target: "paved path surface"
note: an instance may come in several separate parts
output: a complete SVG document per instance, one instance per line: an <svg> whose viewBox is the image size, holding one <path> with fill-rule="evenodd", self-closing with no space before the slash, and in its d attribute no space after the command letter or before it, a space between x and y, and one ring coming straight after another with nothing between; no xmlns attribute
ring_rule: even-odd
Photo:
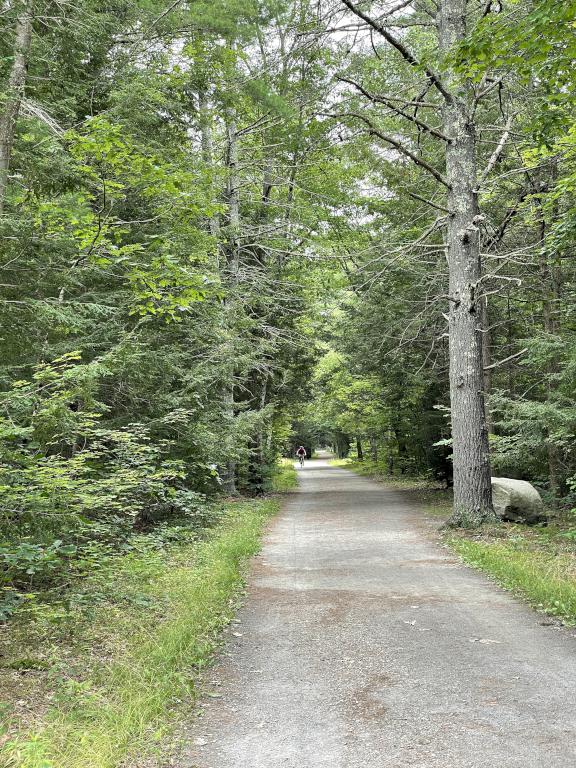
<svg viewBox="0 0 576 768"><path fill-rule="evenodd" d="M544 618L521 605L477 573L462 566L431 539L415 510L398 493L319 460L301 470L301 487L273 524L253 569L248 600L230 634L225 654L206 679L209 690L221 697L203 699L204 712L188 735L188 748L178 768L574 768L576 764L576 640L573 632L542 624Z"/></svg>

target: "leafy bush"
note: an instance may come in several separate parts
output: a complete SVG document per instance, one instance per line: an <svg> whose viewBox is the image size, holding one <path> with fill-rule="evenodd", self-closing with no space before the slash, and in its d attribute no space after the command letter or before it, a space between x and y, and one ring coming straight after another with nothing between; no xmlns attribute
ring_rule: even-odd
<svg viewBox="0 0 576 768"><path fill-rule="evenodd" d="M0 584L4 592L4 615L18 603L18 591L59 582L72 559L81 562L90 559L90 548L94 542L117 549L135 533L167 521L202 517L206 496L190 489L187 463L182 458L174 458L174 443L167 439L152 439L149 428L137 422L116 429L100 426L100 418L106 409L94 398L95 383L103 372L99 364L77 365L78 354L74 353L38 368L30 381L18 381L12 390L2 396L4 414L0 421L0 561L3 567ZM203 471L206 478L218 479L215 467L196 467L195 472Z"/></svg>
<svg viewBox="0 0 576 768"><path fill-rule="evenodd" d="M52 544L45 546L24 541L20 542L16 547L0 547L0 561L3 566L3 576L15 582L24 575L29 578L30 583L36 576L44 576L61 567L65 557L76 554L77 548L71 545L63 545L62 540L56 540Z"/></svg>

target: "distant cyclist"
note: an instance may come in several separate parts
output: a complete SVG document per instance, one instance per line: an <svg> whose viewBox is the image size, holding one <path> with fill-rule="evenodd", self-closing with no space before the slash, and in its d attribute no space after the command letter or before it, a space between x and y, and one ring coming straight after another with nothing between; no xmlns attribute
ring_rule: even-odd
<svg viewBox="0 0 576 768"><path fill-rule="evenodd" d="M296 454L299 458L300 466L303 467L304 465L304 461L307 456L307 453L305 448L302 445L297 449Z"/></svg>

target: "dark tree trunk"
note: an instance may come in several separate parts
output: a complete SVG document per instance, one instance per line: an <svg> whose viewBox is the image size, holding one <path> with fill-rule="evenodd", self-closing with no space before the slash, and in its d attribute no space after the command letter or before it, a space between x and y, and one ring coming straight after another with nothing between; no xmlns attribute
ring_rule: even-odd
<svg viewBox="0 0 576 768"><path fill-rule="evenodd" d="M336 450L338 458L345 458L348 456L350 448L350 440L348 436L343 433L338 432L336 435Z"/></svg>
<svg viewBox="0 0 576 768"><path fill-rule="evenodd" d="M393 428L394 435L397 447L398 461L398 465L400 470L400 474L405 474L407 470L407 459L409 454L404 435L399 428Z"/></svg>
<svg viewBox="0 0 576 768"><path fill-rule="evenodd" d="M210 111L210 107L205 90L198 91L198 101L199 123L201 138L202 157L203 161L209 169L213 168L214 161L213 156L212 121ZM216 213L210 217L209 223L209 227L211 235L216 238L219 233L220 229L219 215Z"/></svg>
<svg viewBox="0 0 576 768"><path fill-rule="evenodd" d="M550 336L555 336L559 331L559 324L555 310L560 296L559 282L555 267L551 262L547 249L547 225L546 216L540 200L539 223L540 246L539 265L539 275L541 287L543 322L544 332ZM560 467L560 458L557 446L550 440L550 429L546 426L546 444L549 484L550 491L556 500L562 493L562 475ZM558 372L558 366L556 360L550 360L547 366L546 387L548 401L553 400L556 386L556 379L554 375ZM557 174L556 162L553 162L550 171L550 177L553 182ZM535 191L547 191L547 185L543 184L541 189Z"/></svg>
<svg viewBox="0 0 576 768"><path fill-rule="evenodd" d="M487 296L481 297L482 319L482 349L483 377L484 387L483 385L486 426L488 434L493 433L493 428L492 419L489 402L492 386L492 370L491 366L492 348L492 340L491 336L488 303Z"/></svg>
<svg viewBox="0 0 576 768"><path fill-rule="evenodd" d="M267 479L266 463L266 424L261 420L251 441L248 465L248 485L251 492L259 494L265 492ZM256 410L262 412L266 404L269 374L267 370L263 373L254 370L252 388L253 394L252 403Z"/></svg>
<svg viewBox="0 0 576 768"><path fill-rule="evenodd" d="M387 442L387 460L388 474L393 476L395 467L393 447L393 431L391 427L388 427Z"/></svg>
<svg viewBox="0 0 576 768"><path fill-rule="evenodd" d="M357 456L359 461L363 461L364 460L364 456L361 439L357 434L356 439Z"/></svg>

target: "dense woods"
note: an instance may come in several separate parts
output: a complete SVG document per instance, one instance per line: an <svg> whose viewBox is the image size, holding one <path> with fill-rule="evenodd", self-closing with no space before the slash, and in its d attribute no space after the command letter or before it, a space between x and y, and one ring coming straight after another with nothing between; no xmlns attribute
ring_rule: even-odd
<svg viewBox="0 0 576 768"><path fill-rule="evenodd" d="M201 520L206 501L222 494L260 494L268 489L279 454L291 455L296 444L332 444L342 457L350 451L383 463L391 474L429 474L455 484L454 524L477 524L493 517L489 473L529 479L542 490L549 505L569 508L576 479L573 237L576 224L576 135L573 122L576 3L549 0L357 2L350 0L225 0L214 2L11 0L1 6L0 204L1 264L0 446L1 466L0 552L3 615L11 614L37 583L60 585L71 569L87 568L100 551L121 548L133 535L172 520Z"/></svg>

